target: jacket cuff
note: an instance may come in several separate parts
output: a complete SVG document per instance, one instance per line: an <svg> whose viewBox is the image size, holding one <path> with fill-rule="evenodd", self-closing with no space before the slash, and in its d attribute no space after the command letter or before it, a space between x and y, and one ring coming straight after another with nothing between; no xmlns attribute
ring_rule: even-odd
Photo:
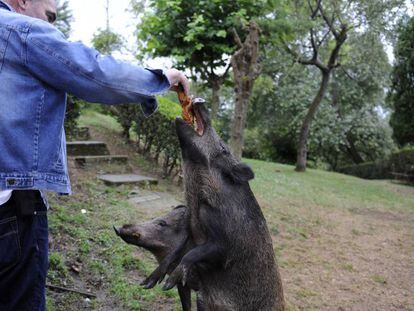
<svg viewBox="0 0 414 311"><path fill-rule="evenodd" d="M144 68L147 70L153 73L159 78L161 83L166 83L168 86L168 90L171 86L170 81L168 79L165 73L165 70L161 69Z"/></svg>

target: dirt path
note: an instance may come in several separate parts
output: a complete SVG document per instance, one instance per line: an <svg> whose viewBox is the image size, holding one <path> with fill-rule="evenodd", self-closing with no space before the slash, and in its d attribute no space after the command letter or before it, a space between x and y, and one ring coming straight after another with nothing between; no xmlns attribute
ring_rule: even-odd
<svg viewBox="0 0 414 311"><path fill-rule="evenodd" d="M410 214L385 211L340 211L336 209L328 211L316 207L313 211L322 224L305 239L299 240L290 240L288 236L280 236L275 238L275 245L280 243L285 244L285 249L281 253L282 276L290 308L300 310L414 310L414 215Z"/></svg>

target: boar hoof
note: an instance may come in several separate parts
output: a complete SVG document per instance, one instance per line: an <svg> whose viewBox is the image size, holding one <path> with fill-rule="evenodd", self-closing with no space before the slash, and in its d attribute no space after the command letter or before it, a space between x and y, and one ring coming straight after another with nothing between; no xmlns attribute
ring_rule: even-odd
<svg viewBox="0 0 414 311"><path fill-rule="evenodd" d="M140 284L143 288L148 289L150 289L154 287L157 283L161 283L164 278L166 274L166 272L160 267L158 267L155 271Z"/></svg>
<svg viewBox="0 0 414 311"><path fill-rule="evenodd" d="M181 281L182 285L186 287L187 281L188 271L188 267L183 265L179 265L173 272L170 276L165 283L163 287L163 290L169 290L173 288L175 286Z"/></svg>
<svg viewBox="0 0 414 311"><path fill-rule="evenodd" d="M158 278L156 278L149 276L151 277L146 278L143 282L140 283L141 287L142 285L144 289L150 289L154 287L157 283L158 282Z"/></svg>

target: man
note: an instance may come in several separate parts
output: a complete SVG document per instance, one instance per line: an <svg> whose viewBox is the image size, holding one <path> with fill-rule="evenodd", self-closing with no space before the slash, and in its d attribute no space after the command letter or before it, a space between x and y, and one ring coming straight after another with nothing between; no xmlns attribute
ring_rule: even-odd
<svg viewBox="0 0 414 311"><path fill-rule="evenodd" d="M63 127L67 91L87 101L109 104L129 103L140 103L146 116L150 115L158 108L154 96L181 85L188 95L189 84L183 73L173 69L165 71L146 69L115 60L111 57L103 56L79 43L70 43L52 24L56 19L56 5L54 0L0 0L0 311L45 310L45 287L47 268L48 236L46 206L43 191L52 191L64 194L71 193L66 161L66 145Z"/></svg>

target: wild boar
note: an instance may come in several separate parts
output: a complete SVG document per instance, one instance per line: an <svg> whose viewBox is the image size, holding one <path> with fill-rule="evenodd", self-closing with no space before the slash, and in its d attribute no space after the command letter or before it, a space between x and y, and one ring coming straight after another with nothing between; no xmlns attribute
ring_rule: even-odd
<svg viewBox="0 0 414 311"><path fill-rule="evenodd" d="M220 138L212 126L206 109L202 100L195 100L193 109L197 120L197 132L189 125L181 119L176 119L176 128L182 152L185 194L190 216L190 228L195 247L186 253L163 287L167 290L178 284L186 284L191 271L201 263L207 263L214 268L207 271L198 269L200 289L206 310L222 310L265 311L284 310L284 301L282 284L275 258L270 234L264 216L248 182L255 177L250 167L236 160L225 143Z"/></svg>
<svg viewBox="0 0 414 311"><path fill-rule="evenodd" d="M171 273L185 253L194 246L189 235L189 220L186 206L181 205L176 207L166 215L141 224L133 225L129 224L119 228L114 227L115 232L119 236L127 243L141 247L149 251L154 255L160 266L156 271L140 284L147 288L151 288L155 286L157 282L162 280L167 273ZM198 280L196 274L196 270L194 270L188 283L184 286L179 283L177 287L182 305L184 311L191 311L191 289L198 290ZM198 310L202 310L202 302L199 296L197 302L198 306ZM161 263L167 261L168 265Z"/></svg>

